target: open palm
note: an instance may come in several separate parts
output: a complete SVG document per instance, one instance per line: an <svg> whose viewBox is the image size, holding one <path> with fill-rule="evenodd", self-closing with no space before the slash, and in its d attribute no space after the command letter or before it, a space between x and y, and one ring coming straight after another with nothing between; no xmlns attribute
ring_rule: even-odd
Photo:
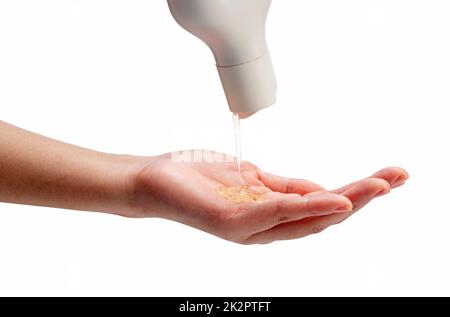
<svg viewBox="0 0 450 317"><path fill-rule="evenodd" d="M136 175L132 197L133 207L131 216L138 217L154 216L174 220L205 231L225 239L243 244L268 243L277 240L295 239L319 232L332 225L339 223L364 206L374 198L387 193L393 188L402 185L408 177L407 172L397 166L383 169L368 178L355 182L335 190L328 191L316 184L306 180L281 177L264 172L249 162L243 162L243 175L250 189L262 194L262 199L256 202L237 202L230 201L219 195L216 190L221 186L239 186L240 182L236 169L236 164L232 162L211 163L203 162L179 162L172 160L170 154L164 154L146 165Z"/></svg>

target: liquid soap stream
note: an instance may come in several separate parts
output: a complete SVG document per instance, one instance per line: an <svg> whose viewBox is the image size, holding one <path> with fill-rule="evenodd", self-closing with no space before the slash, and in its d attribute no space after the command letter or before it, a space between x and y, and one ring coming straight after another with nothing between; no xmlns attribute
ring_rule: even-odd
<svg viewBox="0 0 450 317"><path fill-rule="evenodd" d="M235 143L236 151L237 165L238 175L240 180L241 186L245 186L246 184L241 171L242 154L241 143L241 137L240 120L239 115L235 113L233 113L234 130L235 134Z"/></svg>
<svg viewBox="0 0 450 317"><path fill-rule="evenodd" d="M242 170L241 166L242 162L241 139L240 120L238 114L233 114L233 118L235 135L236 154L237 162L237 169L240 182L240 186L221 186L216 188L216 192L227 200L232 201L237 203L242 202L256 202L261 200L262 194L256 191L252 190L245 180L242 174Z"/></svg>

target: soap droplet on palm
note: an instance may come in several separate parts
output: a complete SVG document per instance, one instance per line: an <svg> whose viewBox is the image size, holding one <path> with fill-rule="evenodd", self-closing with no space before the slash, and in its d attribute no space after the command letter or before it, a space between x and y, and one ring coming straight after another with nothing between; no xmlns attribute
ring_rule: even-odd
<svg viewBox="0 0 450 317"><path fill-rule="evenodd" d="M225 186L221 186L216 189L217 193L226 199L235 202L255 202L261 200L262 194L253 190L249 188L249 185L244 185L240 186L232 187Z"/></svg>

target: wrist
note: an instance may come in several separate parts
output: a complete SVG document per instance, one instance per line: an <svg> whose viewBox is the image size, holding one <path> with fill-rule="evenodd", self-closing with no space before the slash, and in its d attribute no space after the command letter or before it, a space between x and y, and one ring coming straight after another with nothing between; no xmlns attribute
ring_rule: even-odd
<svg viewBox="0 0 450 317"><path fill-rule="evenodd" d="M151 169L156 168L157 163L163 158L163 155L150 157L123 155L114 155L109 155L111 160L108 169L115 172L111 175L113 179L109 188L112 203L107 212L130 218L142 217L145 213L145 217L150 217L154 216L154 209L158 209L152 204L147 203L152 201L152 192L149 190L151 178L145 177ZM147 202L144 205L143 201Z"/></svg>
<svg viewBox="0 0 450 317"><path fill-rule="evenodd" d="M101 165L105 167L104 171L101 174L101 181L104 185L107 198L103 208L100 211L127 217L132 216L134 207L133 199L136 185L136 180L141 170L155 159L151 157L144 157L127 155L113 154L105 154L103 158L104 161Z"/></svg>

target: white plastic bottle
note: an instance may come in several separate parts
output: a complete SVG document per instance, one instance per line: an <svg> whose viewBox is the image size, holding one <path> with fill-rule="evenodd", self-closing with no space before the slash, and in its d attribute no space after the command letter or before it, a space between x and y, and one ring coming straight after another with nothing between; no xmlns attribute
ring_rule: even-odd
<svg viewBox="0 0 450 317"><path fill-rule="evenodd" d="M273 104L276 99L276 82L272 64L266 42L265 33L266 18L272 0L168 0L170 11L177 22L185 29L206 43L213 52L219 74L230 110L243 118L247 117L264 108Z"/></svg>

